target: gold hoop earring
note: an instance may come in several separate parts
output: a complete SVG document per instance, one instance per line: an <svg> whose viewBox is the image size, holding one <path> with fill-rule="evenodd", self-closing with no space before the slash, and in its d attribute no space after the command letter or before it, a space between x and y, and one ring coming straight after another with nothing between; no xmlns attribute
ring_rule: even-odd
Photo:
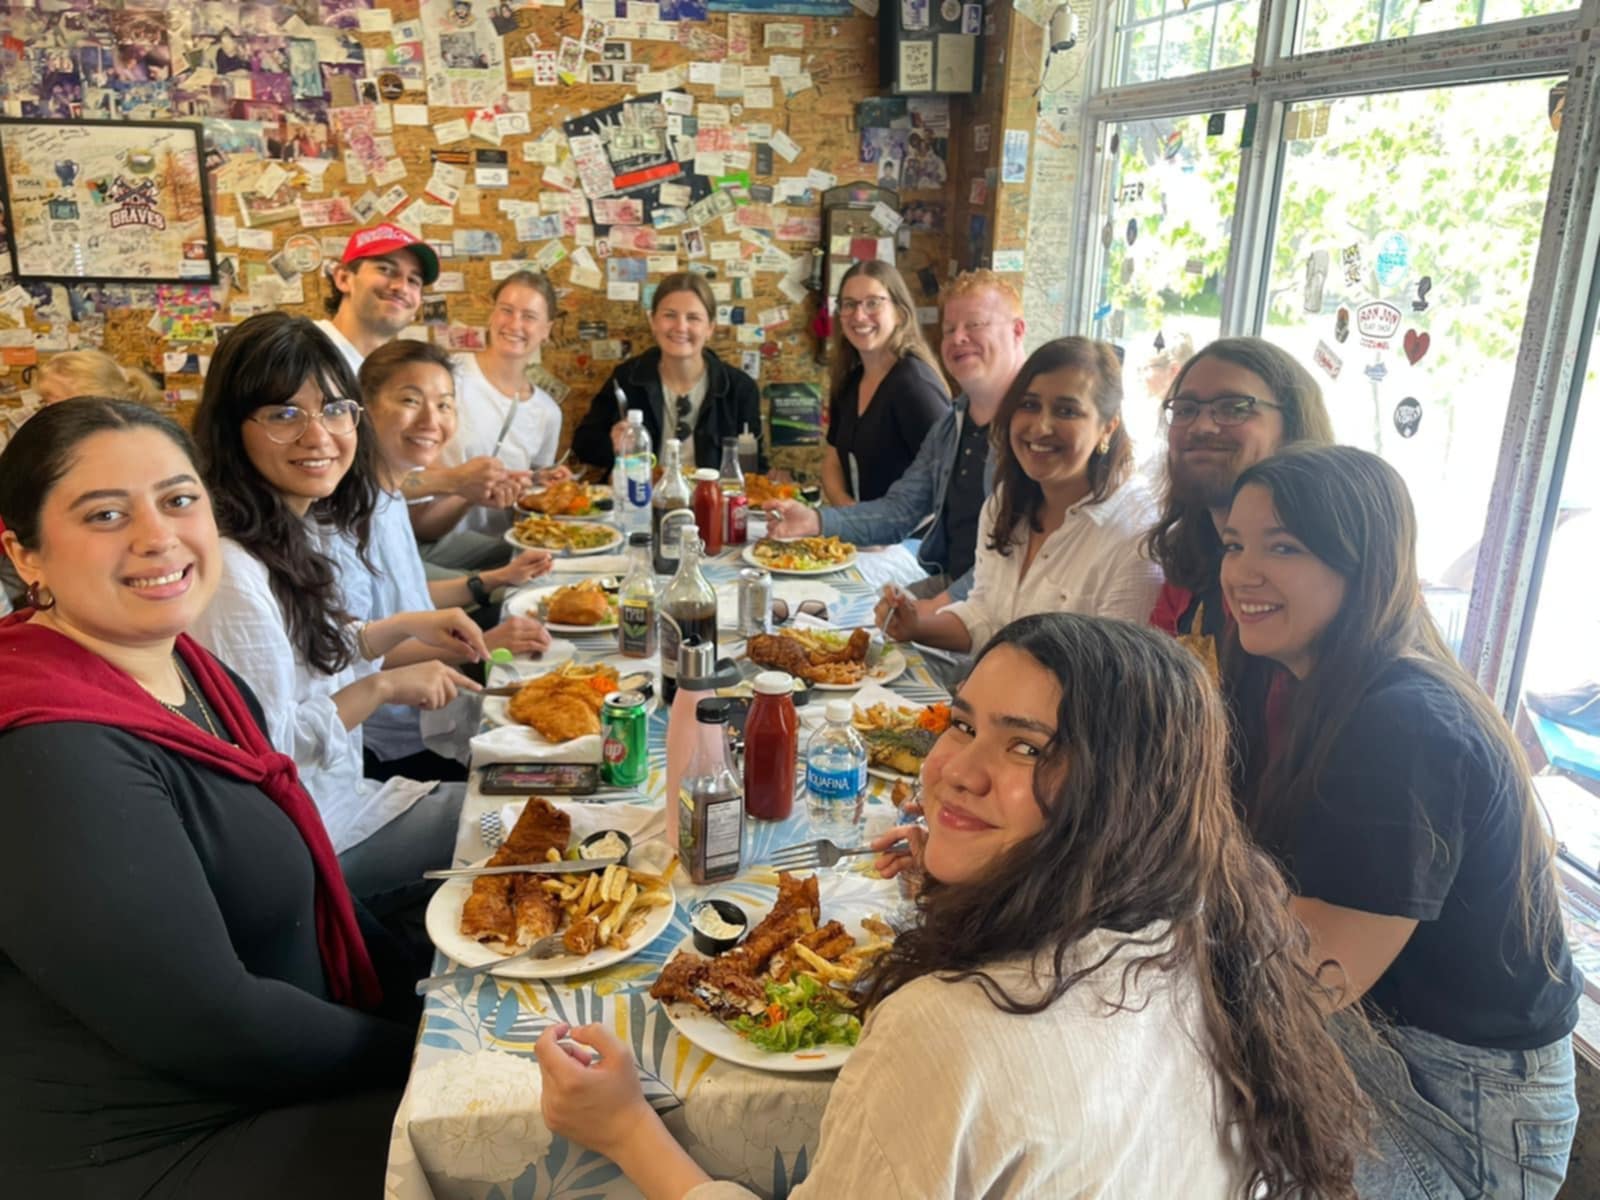
<svg viewBox="0 0 1600 1200"><path fill-rule="evenodd" d="M26 592L26 599L29 607L39 611L47 611L54 608L56 604L56 599L46 586L36 581L27 585ZM48 595L48 602L43 598Z"/></svg>
<svg viewBox="0 0 1600 1200"><path fill-rule="evenodd" d="M1098 449L1098 453L1102 456L1108 455L1109 451L1110 442L1109 439L1103 442L1102 442Z"/></svg>

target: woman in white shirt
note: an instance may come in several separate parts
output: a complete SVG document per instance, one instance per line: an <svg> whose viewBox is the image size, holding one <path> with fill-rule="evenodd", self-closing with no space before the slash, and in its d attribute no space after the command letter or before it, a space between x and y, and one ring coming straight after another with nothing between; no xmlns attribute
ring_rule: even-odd
<svg viewBox="0 0 1600 1200"><path fill-rule="evenodd" d="M540 484L567 477L568 472L553 470L562 428L562 411L552 397L528 381L527 372L550 333L557 306L555 290L544 274L519 270L494 287L485 349L455 356L457 430L438 455L441 467L457 467L476 457L494 457L510 472L528 472ZM453 548L480 541L488 552L488 537L498 541L510 525L506 509L472 505L459 496L446 496L420 507L414 518L419 537L428 540L450 535ZM430 559L444 565L461 557L453 549Z"/></svg>
<svg viewBox="0 0 1600 1200"><path fill-rule="evenodd" d="M965 652L982 645L1007 622L1030 613L1058 611L1145 621L1163 581L1159 568L1142 550L1139 542L1155 518L1154 502L1142 482L1132 478L1132 444L1121 422L1121 365L1110 345L1072 336L1044 344L1029 357L1002 402L992 426L996 458L994 490L981 512L973 588L966 599L937 609L894 589L886 598L889 637Z"/></svg>
<svg viewBox="0 0 1600 1200"><path fill-rule="evenodd" d="M1222 704L1196 658L1157 632L1127 623L1048 613L1012 622L988 644L952 704L952 722L927 757L922 776L929 831L896 829L877 844L908 836L927 875L915 918L867 979L864 1031L829 1096L816 1157L794 1200L866 1196L922 1200L1078 1196L1125 1200L1180 1194L1200 1200L1348 1195L1365 1102L1325 1025L1304 933L1292 917L1282 877L1250 843L1232 808ZM606 1026L554 1026L539 1038L543 1112L549 1128L613 1158L651 1200L732 1200L752 1193L708 1178L649 1107L628 1049Z"/></svg>
<svg viewBox="0 0 1600 1200"><path fill-rule="evenodd" d="M551 553L533 548L515 555L506 566L452 579L428 580L400 488L409 471L430 467L456 429L456 392L450 356L434 344L396 338L365 358L358 379L374 441L377 494L370 542L363 558L353 535L344 532L327 539L326 550L338 565L345 607L359 620L381 620L402 612L444 606L491 605L491 592L522 584L550 569ZM427 778L465 779L463 765L429 751L423 744L417 708L388 703L368 718L363 727L367 774L372 778L422 774ZM504 648L515 654L537 653L549 647L550 637L541 622L529 616L510 616L488 629L483 640L490 650ZM386 668L429 657L459 663L470 657L467 648L459 643L443 650L413 641L384 657Z"/></svg>
<svg viewBox="0 0 1600 1200"><path fill-rule="evenodd" d="M460 608L405 612L361 624L345 610L336 564L320 549L329 534L349 533L366 554L375 502L372 435L361 427L356 382L342 356L310 321L281 311L253 315L221 340L208 373L194 426L204 473L222 533L223 577L213 600L191 633L248 682L262 704L272 745L296 761L302 781L319 807L352 891L382 917L413 907L421 870L449 863L462 787L394 778L382 784L363 778L362 723L385 703L431 708L450 702L459 688L478 686L441 661L427 660L383 670L373 664L412 640L482 659L488 652L480 630Z"/></svg>

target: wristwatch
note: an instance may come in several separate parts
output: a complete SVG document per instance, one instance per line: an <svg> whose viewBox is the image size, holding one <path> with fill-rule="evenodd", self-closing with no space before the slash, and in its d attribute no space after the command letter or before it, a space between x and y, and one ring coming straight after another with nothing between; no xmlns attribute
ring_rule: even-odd
<svg viewBox="0 0 1600 1200"><path fill-rule="evenodd" d="M475 573L466 577L466 585L476 605L488 607L492 602L490 591L483 581L481 575Z"/></svg>

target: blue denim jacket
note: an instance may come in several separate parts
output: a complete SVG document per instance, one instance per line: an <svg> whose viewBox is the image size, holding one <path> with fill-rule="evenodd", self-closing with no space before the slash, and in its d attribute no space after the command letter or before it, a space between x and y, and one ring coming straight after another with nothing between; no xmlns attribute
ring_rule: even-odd
<svg viewBox="0 0 1600 1200"><path fill-rule="evenodd" d="M943 520L944 499L953 473L962 424L969 408L965 394L957 397L948 412L928 431L910 468L880 499L842 508L824 508L820 514L822 535L839 537L862 546L895 544L928 525L917 554L918 562L931 574L944 572L948 555L947 533ZM948 588L953 599L964 599L972 588L973 573L970 569ZM994 460L991 455L985 463L984 494L987 498L993 487Z"/></svg>

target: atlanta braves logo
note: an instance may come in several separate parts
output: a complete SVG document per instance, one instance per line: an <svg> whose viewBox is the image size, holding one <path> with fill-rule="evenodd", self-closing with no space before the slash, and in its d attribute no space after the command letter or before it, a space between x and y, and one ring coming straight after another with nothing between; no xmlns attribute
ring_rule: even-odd
<svg viewBox="0 0 1600 1200"><path fill-rule="evenodd" d="M166 229L166 219L156 208L158 201L157 182L153 179L141 179L133 183L119 174L109 188L109 200L118 207L109 215L109 224L114 229L130 225L140 225L159 230Z"/></svg>

